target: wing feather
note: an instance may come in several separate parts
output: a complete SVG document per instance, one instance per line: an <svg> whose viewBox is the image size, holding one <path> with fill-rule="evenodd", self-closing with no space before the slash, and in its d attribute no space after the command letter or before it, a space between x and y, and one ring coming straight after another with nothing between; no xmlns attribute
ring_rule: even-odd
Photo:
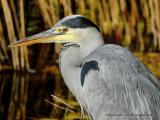
<svg viewBox="0 0 160 120"><path fill-rule="evenodd" d="M89 55L83 65L85 65L91 61L97 61L99 70L91 70L86 74L84 84L83 86L84 100L87 106L87 108L90 113L95 120L133 120L160 120L160 86L159 82L149 70L136 58L131 54L128 50L116 45L106 45L99 48ZM85 67L82 67L82 71L85 71Z"/></svg>

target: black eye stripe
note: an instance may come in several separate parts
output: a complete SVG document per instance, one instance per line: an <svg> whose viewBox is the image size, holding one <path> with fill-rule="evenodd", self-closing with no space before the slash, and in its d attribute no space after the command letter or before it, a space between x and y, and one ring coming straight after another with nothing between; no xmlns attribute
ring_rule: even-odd
<svg viewBox="0 0 160 120"><path fill-rule="evenodd" d="M66 17L64 18L55 25L55 27L61 26L65 26L71 28L82 28L93 27L97 29L99 31L100 31L98 27L96 26L98 25L96 25L90 20L82 16L77 16L72 18L71 16L70 18Z"/></svg>

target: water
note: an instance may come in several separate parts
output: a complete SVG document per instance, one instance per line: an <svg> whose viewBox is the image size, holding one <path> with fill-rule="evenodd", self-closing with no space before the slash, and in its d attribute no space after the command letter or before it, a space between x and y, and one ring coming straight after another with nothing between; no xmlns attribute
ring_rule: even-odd
<svg viewBox="0 0 160 120"><path fill-rule="evenodd" d="M54 107L50 104L45 101L46 100L53 102L53 97L52 99L51 95L56 95L63 96L63 98L67 97L68 95L68 90L65 85L60 75L43 74L43 73L36 74L32 74L16 72L1 72L0 75L0 120L33 120L37 119L46 118L50 119L57 118L62 119L65 111Z"/></svg>
<svg viewBox="0 0 160 120"><path fill-rule="evenodd" d="M55 74L42 73L32 74L16 72L0 72L0 120L54 120L75 120L80 118L80 111L78 103L76 102L74 98L69 92L63 81L59 72L59 71ZM160 78L160 59L159 54L152 53L146 54L138 54L137 52L136 56L142 60L147 67L154 73L159 80ZM66 106L61 103L57 103L51 96L51 94L54 95L58 96L59 98L63 98L63 100L76 108L76 109L72 110L75 112L69 112L66 110L61 109L54 106L47 102L46 101L46 100L59 105L59 106L66 107ZM55 71L54 69L51 71Z"/></svg>

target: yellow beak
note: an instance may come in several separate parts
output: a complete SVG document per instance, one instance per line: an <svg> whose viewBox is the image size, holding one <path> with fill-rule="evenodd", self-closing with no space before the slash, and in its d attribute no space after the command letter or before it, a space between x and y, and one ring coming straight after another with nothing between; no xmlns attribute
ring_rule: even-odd
<svg viewBox="0 0 160 120"><path fill-rule="evenodd" d="M57 33L53 31L55 30L50 29L48 30L47 30L43 32L37 34L29 37L27 37L16 42L9 45L9 47L16 47L25 45L29 45L39 43L49 43L53 42L58 43L70 42L74 42L73 39L74 41L74 36L70 34L61 33Z"/></svg>

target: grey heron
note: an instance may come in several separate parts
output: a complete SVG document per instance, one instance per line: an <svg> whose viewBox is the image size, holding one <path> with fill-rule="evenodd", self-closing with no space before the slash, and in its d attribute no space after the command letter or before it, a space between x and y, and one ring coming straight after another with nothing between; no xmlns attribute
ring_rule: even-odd
<svg viewBox="0 0 160 120"><path fill-rule="evenodd" d="M60 61L59 66L63 77L66 84L71 91L75 96L80 104L83 113L84 109L89 115L91 119L96 120L160 120L160 83L152 73L135 57L134 57L130 51L118 45L110 44L104 45L104 41L101 33L97 26L92 22L88 19L80 15L72 15L66 17L61 20L50 29L38 34L25 38L14 43L9 46L11 47L34 44L37 43L49 43L53 42L58 43L65 43L61 50L59 61Z"/></svg>

